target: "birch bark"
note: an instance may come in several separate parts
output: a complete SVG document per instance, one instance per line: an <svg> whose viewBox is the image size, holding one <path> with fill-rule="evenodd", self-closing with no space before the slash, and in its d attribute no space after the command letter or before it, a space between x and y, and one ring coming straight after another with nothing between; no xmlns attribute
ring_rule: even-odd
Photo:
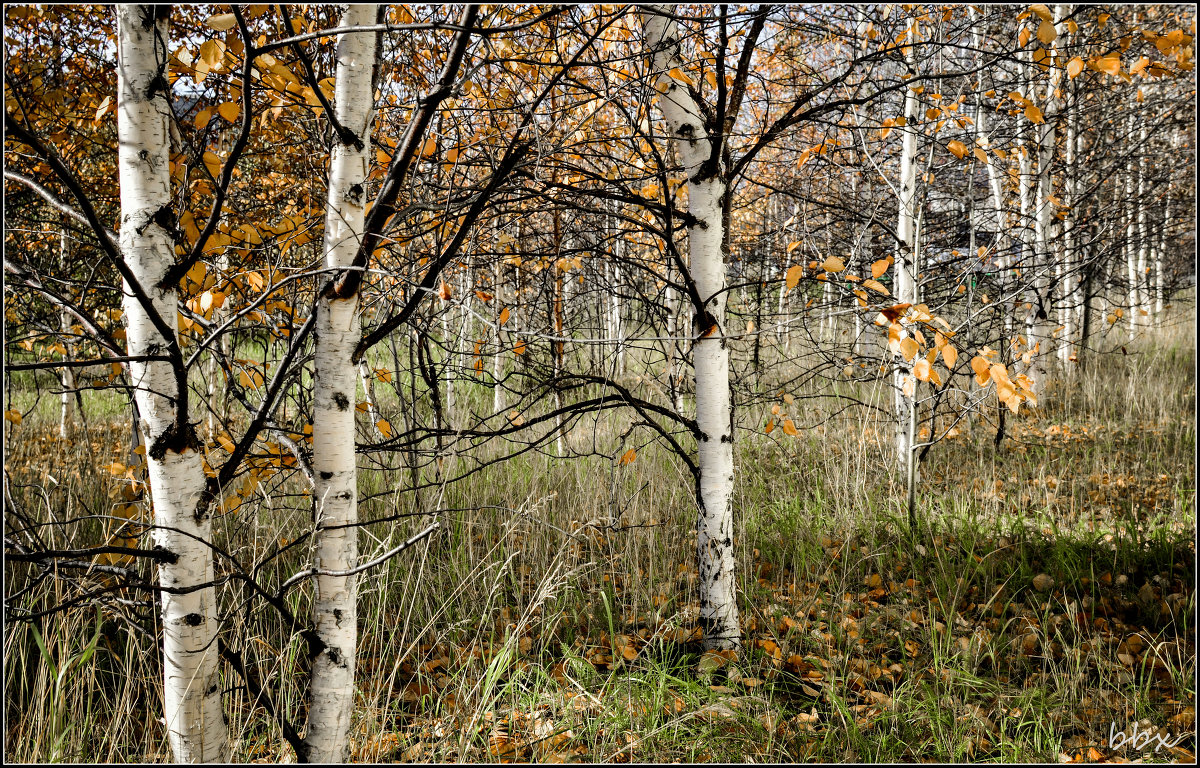
<svg viewBox="0 0 1200 768"><path fill-rule="evenodd" d="M905 91L904 114L906 124L902 128L902 150L900 162L900 183L898 191L898 246L895 267L895 298L898 303L917 304L915 259L916 244L916 164L917 142L916 126L918 105L916 93L909 86ZM897 421L896 443L898 467L906 472L912 451L910 422L914 417L915 395L915 379L912 373L912 365L897 353L897 364L893 374L894 404ZM912 45L916 29L916 19L910 19L905 57L908 71L915 75L915 57ZM908 335L907 329L901 332L902 339Z"/></svg>
<svg viewBox="0 0 1200 768"><path fill-rule="evenodd" d="M725 277L724 259L725 231L724 202L727 190L721 149L708 135L700 106L686 89L667 73L682 64L678 26L664 5L641 8L643 27L659 94L658 107L666 121L688 180L689 212L696 222L688 227L689 268L702 304L694 308L693 334L697 337L693 348L697 413L699 470L697 544L701 623L706 649L740 648L733 547L733 518L731 502L734 473L731 399L729 384L729 353L725 338Z"/></svg>
<svg viewBox="0 0 1200 768"><path fill-rule="evenodd" d="M325 573L317 576L313 615L315 630L324 647L313 663L303 760L312 763L343 762L348 756L348 732L353 704L357 633L356 576L326 575L351 570L357 563L357 486L355 452L356 369L352 357L361 337L357 293L343 299L325 292L317 308L314 390L313 446L316 567ZM324 243L326 267L345 267L352 264L363 230L373 100L372 79L377 52L376 32L345 32L338 36L334 113L347 133L335 137L330 166ZM343 12L342 27L351 28L373 25L377 16L375 5L350 5Z"/></svg>
<svg viewBox="0 0 1200 768"><path fill-rule="evenodd" d="M162 594L164 681L164 715L170 746L177 762L225 762L229 759L227 726L221 708L217 640L218 628L215 588L196 586L212 582L211 518L201 500L205 484L201 453L186 412L186 392L180 392L178 371L170 361L130 362L141 435L147 449L147 468L154 514L156 544L178 556L176 562L159 566L160 586L174 590ZM162 225L163 212L170 212L169 137L170 104L167 78L169 13L168 6L122 5L115 9L117 23L119 176L121 210L120 251L137 285L123 284L123 298L129 355L136 356L178 351L176 286L158 286L175 259L172 240Z"/></svg>

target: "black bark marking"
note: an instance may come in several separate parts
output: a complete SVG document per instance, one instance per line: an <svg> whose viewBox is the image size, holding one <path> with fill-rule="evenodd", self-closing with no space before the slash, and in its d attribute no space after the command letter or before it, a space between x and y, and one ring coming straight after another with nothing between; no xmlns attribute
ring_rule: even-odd
<svg viewBox="0 0 1200 768"><path fill-rule="evenodd" d="M358 184L356 183L348 189L344 196L346 200L357 204L361 204L364 196L364 188L362 184Z"/></svg>
<svg viewBox="0 0 1200 768"><path fill-rule="evenodd" d="M342 667L346 666L344 658L338 649L333 647L328 647L326 650L326 654L330 662L336 666Z"/></svg>
<svg viewBox="0 0 1200 768"><path fill-rule="evenodd" d="M328 480L332 478L334 473L327 471L322 471L319 473L321 480Z"/></svg>
<svg viewBox="0 0 1200 768"><path fill-rule="evenodd" d="M341 609L334 609L333 613L335 620L335 624L340 628L343 617L343 613Z"/></svg>
<svg viewBox="0 0 1200 768"><path fill-rule="evenodd" d="M195 627L201 625L204 621L203 615L196 613L189 613L182 620L189 626Z"/></svg>
<svg viewBox="0 0 1200 768"><path fill-rule="evenodd" d="M306 629L301 633L309 649L309 658L310 662L316 659L327 647L325 643L316 632L310 629Z"/></svg>
<svg viewBox="0 0 1200 768"><path fill-rule="evenodd" d="M349 400L342 392L337 392L333 394L333 399L336 406L340 411L346 411L349 407Z"/></svg>
<svg viewBox="0 0 1200 768"><path fill-rule="evenodd" d="M182 434L178 434L176 424L172 422L154 441L148 451L150 458L161 461L168 451L180 453L188 449L199 451L200 445L194 428L190 423L186 424Z"/></svg>

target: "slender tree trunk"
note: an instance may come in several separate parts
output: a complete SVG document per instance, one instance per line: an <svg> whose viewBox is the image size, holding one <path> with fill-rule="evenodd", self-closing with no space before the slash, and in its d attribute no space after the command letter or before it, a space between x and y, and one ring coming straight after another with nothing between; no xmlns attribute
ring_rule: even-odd
<svg viewBox="0 0 1200 768"><path fill-rule="evenodd" d="M899 211L897 233L899 238L895 266L895 298L898 303L916 304L916 219L917 137L916 126L918 105L917 95L912 88L905 88L904 114L906 125L902 127L902 149L899 173L898 207ZM900 471L906 473L912 449L909 424L914 417L916 381L912 373L912 364L897 353L896 366L893 374L894 406L897 421L896 434L897 465ZM915 57L912 46L916 28L915 18L909 20L906 53L906 64L910 73L915 75ZM900 332L901 341L910 335L906 328Z"/></svg>
<svg viewBox="0 0 1200 768"><path fill-rule="evenodd" d="M1136 261L1136 253L1135 234L1136 218L1135 209L1137 204L1134 197L1134 174L1133 170L1127 170L1125 185L1125 240L1123 245L1125 254L1128 284L1128 298L1127 303L1129 340L1131 341L1136 337L1137 325L1137 309L1140 303L1138 291L1138 279Z"/></svg>
<svg viewBox="0 0 1200 768"><path fill-rule="evenodd" d="M725 338L725 270L723 259L727 233L724 207L727 190L720 148L712 147L699 106L684 88L666 73L681 63L681 53L678 26L661 5L642 8L642 21L659 92L658 105L669 127L688 180L689 212L696 220L688 229L689 265L702 305L694 307L693 335L697 338L693 349L697 408L699 485L697 496L700 508L697 529L698 570L700 590L700 619L706 648L735 648L741 645L736 596L732 494L734 476L732 418L729 381L729 352Z"/></svg>
<svg viewBox="0 0 1200 768"><path fill-rule="evenodd" d="M123 286L128 348L130 355L160 354L170 348L178 349L176 286L158 286L175 258L171 238L160 223L159 211L170 211L169 140L170 103L167 82L169 7L126 5L117 7L118 125L121 212L120 245L123 257L159 319L153 321L130 283ZM212 582L214 573L211 549L211 518L201 500L205 485L202 454L186 413L186 398L171 362L131 362L130 367L143 442L147 447L147 464L154 514L156 544L179 557L174 563L160 565L159 576L162 587L180 590ZM170 745L177 762L226 762L229 758L228 733L221 707L217 641L218 625L215 588L209 586L185 592L162 592L165 721Z"/></svg>
<svg viewBox="0 0 1200 768"><path fill-rule="evenodd" d="M356 387L353 354L361 338L357 294L341 298L328 291L320 299L317 311L314 389L313 451L316 567L325 572L317 576L312 619L323 648L313 663L303 761L316 763L343 762L349 755L348 731L354 699L357 632L357 577L336 574L353 569L358 560L355 437ZM334 113L347 133L335 139L330 165L324 246L326 267L345 267L351 265L363 230L373 102L372 74L377 54L376 32L348 32L338 35ZM351 28L375 24L376 6L354 5L345 7L341 26Z"/></svg>
<svg viewBox="0 0 1200 768"><path fill-rule="evenodd" d="M502 385L504 365L503 352L503 340L500 316L505 307L503 276L503 265L498 259L494 266L493 280L494 296L493 300L496 311L495 352L493 358L493 410L494 414L500 414L505 410L506 404Z"/></svg>
<svg viewBox="0 0 1200 768"><path fill-rule="evenodd" d="M64 439L68 437L76 419L74 402L78 395L74 370L71 366L63 366L60 382L62 389L60 397L60 436ZM71 335L71 316L63 310L60 314L60 329L62 333L62 342L65 349L64 360L69 360L73 358L72 350L73 346L69 340ZM60 230L60 268L66 276L69 260L69 244L68 231L64 220Z"/></svg>
<svg viewBox="0 0 1200 768"><path fill-rule="evenodd" d="M1142 119L1139 131L1139 145L1142 149L1138 164L1138 192L1136 200L1137 210L1137 300L1137 304L1132 313L1138 326L1147 326L1150 306L1150 296L1148 275L1150 238L1148 228L1148 206L1146 202L1147 193L1146 162L1148 129L1145 121Z"/></svg>

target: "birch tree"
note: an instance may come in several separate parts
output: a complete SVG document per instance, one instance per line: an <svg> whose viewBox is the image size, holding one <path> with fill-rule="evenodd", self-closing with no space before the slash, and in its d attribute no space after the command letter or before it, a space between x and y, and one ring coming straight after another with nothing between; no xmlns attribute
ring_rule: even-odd
<svg viewBox="0 0 1200 768"><path fill-rule="evenodd" d="M309 762L342 762L349 756L347 735L354 698L354 676L357 638L356 577L349 573L357 562L357 478L355 456L355 416L356 364L352 357L361 338L357 282L347 295L335 291L331 282L317 306L313 430L314 507L317 579L312 621L322 646L313 666L304 759ZM351 266L363 232L373 101L372 77L377 55L377 35L373 32L348 31L338 35L335 92L336 136L330 164L324 245L326 268L335 269ZM351 29L375 23L377 6L352 4L344 9L342 27Z"/></svg>
<svg viewBox="0 0 1200 768"><path fill-rule="evenodd" d="M147 457L157 545L176 556L175 562L161 564L165 721L171 747L177 762L226 762L229 756L218 671L217 618L211 539L211 515L201 501L206 481L199 445L189 418L187 382L176 331L176 287L162 281L173 262L173 247L162 212L170 210L169 141L170 102L167 81L169 6L130 5L117 7L118 96L117 109L121 214L120 251L127 267L123 291L129 356L156 356L155 361L135 360L129 364Z"/></svg>
<svg viewBox="0 0 1200 768"><path fill-rule="evenodd" d="M725 338L725 269L723 261L726 234L724 203L727 190L721 138L708 136L701 106L671 74L681 66L680 40L677 24L662 5L642 10L644 32L659 93L658 106L665 119L688 180L687 191L692 222L688 227L689 268L696 290L693 325L699 473L697 547L700 594L700 618L706 648L728 648L740 645L733 548L733 515L731 499L734 478L732 416L729 383L729 352Z"/></svg>

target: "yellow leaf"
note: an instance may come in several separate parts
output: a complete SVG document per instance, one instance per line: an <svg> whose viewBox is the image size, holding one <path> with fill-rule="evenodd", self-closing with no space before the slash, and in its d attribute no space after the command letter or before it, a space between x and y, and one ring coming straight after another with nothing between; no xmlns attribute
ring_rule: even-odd
<svg viewBox="0 0 1200 768"><path fill-rule="evenodd" d="M706 81L710 87L715 89L717 86L717 81L716 76L714 71L710 70L705 73L705 77Z"/></svg>
<svg viewBox="0 0 1200 768"><path fill-rule="evenodd" d="M985 150L979 147L975 147L973 151L975 158L981 162L987 164L988 162L988 156Z"/></svg>
<svg viewBox="0 0 1200 768"><path fill-rule="evenodd" d="M238 118L241 110L240 105L234 102L224 102L217 109L218 114L229 123L234 123Z"/></svg>
<svg viewBox="0 0 1200 768"><path fill-rule="evenodd" d="M427 159L433 157L437 151L437 141L431 137L426 139L422 146L421 153L421 157Z"/></svg>
<svg viewBox="0 0 1200 768"><path fill-rule="evenodd" d="M500 325L504 325L510 316L510 309L506 307L501 310L498 320Z"/></svg>
<svg viewBox="0 0 1200 768"><path fill-rule="evenodd" d="M393 435L393 428L387 420L381 418L375 422L376 428L385 439L390 439Z"/></svg>
<svg viewBox="0 0 1200 768"><path fill-rule="evenodd" d="M217 69L218 65L221 61L226 49L225 43L220 40L208 40L201 45L199 53L202 61L211 69Z"/></svg>
<svg viewBox="0 0 1200 768"><path fill-rule="evenodd" d="M1113 54L1093 59L1091 63L1095 70L1114 76L1118 75L1121 69L1121 62L1118 54Z"/></svg>
<svg viewBox="0 0 1200 768"><path fill-rule="evenodd" d="M769 419L766 426L764 430L765 434L769 434L773 431L775 427L775 423L773 419Z"/></svg>
<svg viewBox="0 0 1200 768"><path fill-rule="evenodd" d="M1022 28L1018 36L1018 42L1020 47L1024 47L1028 42L1031 36L1030 30L1027 28Z"/></svg>
<svg viewBox="0 0 1200 768"><path fill-rule="evenodd" d="M1037 33L1037 37L1043 44L1048 45L1057 38L1058 34L1054 24L1049 20L1043 19L1040 24Z"/></svg>
<svg viewBox="0 0 1200 768"><path fill-rule="evenodd" d="M636 458L636 451L631 448L624 452L619 461L619 465L622 466L632 463Z"/></svg>
<svg viewBox="0 0 1200 768"><path fill-rule="evenodd" d="M523 355L526 350L526 346L525 341L521 340L517 341L513 348L513 353L517 355Z"/></svg>
<svg viewBox="0 0 1200 768"><path fill-rule="evenodd" d="M676 67L669 70L667 74L669 77L690 86L694 86L694 81L685 73L680 68Z"/></svg>
<svg viewBox="0 0 1200 768"><path fill-rule="evenodd" d="M1076 56L1069 61L1066 67L1067 73L1070 79L1073 79L1082 73L1085 65L1081 57Z"/></svg>
<svg viewBox="0 0 1200 768"><path fill-rule="evenodd" d="M803 269L802 269L801 265L794 265L787 270L785 278L786 282L786 286L788 290L795 288L801 277Z"/></svg>
<svg viewBox="0 0 1200 768"><path fill-rule="evenodd" d="M953 369L957 361L958 353L955 347L948 343L947 343L941 347L941 353L946 364L951 369Z"/></svg>
<svg viewBox="0 0 1200 768"><path fill-rule="evenodd" d="M234 27L236 23L236 16L232 13L225 13L212 16L207 19L207 25L212 28L218 31L226 31Z"/></svg>
<svg viewBox="0 0 1200 768"><path fill-rule="evenodd" d="M985 386L990 378L990 365L986 359L977 355L969 362L972 369L976 374L975 379L979 386Z"/></svg>
<svg viewBox="0 0 1200 768"><path fill-rule="evenodd" d="M101 102L96 111L95 120L99 122L107 110L111 102L111 96L106 96Z"/></svg>
<svg viewBox="0 0 1200 768"><path fill-rule="evenodd" d="M787 247L787 254L791 254L793 250L801 245L801 241L791 241Z"/></svg>
<svg viewBox="0 0 1200 768"><path fill-rule="evenodd" d="M825 260L821 266L821 268L827 272L839 272L845 269L842 259L836 256L830 256Z"/></svg>
<svg viewBox="0 0 1200 768"><path fill-rule="evenodd" d="M900 352L905 361L911 361L919 350L917 342L913 339L909 337L905 337L900 343Z"/></svg>
<svg viewBox="0 0 1200 768"><path fill-rule="evenodd" d="M864 287L867 287L886 296L890 295L890 293L886 287L874 279L867 279L862 282Z"/></svg>
<svg viewBox="0 0 1200 768"><path fill-rule="evenodd" d="M1025 117L1035 124L1044 123L1044 118L1040 108L1030 103L1025 109L1024 112Z"/></svg>
<svg viewBox="0 0 1200 768"><path fill-rule="evenodd" d="M929 361L924 358L920 358L914 365L913 372L917 379L921 381L928 381L930 376L931 367Z"/></svg>
<svg viewBox="0 0 1200 768"><path fill-rule="evenodd" d="M222 164L220 158L214 153L210 151L205 151L202 158L205 166L214 179L218 177L222 168Z"/></svg>
<svg viewBox="0 0 1200 768"><path fill-rule="evenodd" d="M793 421L790 419L785 419L781 426L784 433L794 437L798 435L798 431L795 426Z"/></svg>
<svg viewBox="0 0 1200 768"><path fill-rule="evenodd" d="M231 453L235 450L236 446L230 437L224 433L219 433L216 438L220 446L228 452Z"/></svg>
<svg viewBox="0 0 1200 768"><path fill-rule="evenodd" d="M4 419L16 425L20 425L22 422L22 415L20 411L15 409L6 410L4 414Z"/></svg>
<svg viewBox="0 0 1200 768"><path fill-rule="evenodd" d="M964 158L967 152L967 147L962 141L956 140L952 140L947 144L947 149L959 159Z"/></svg>
<svg viewBox="0 0 1200 768"><path fill-rule="evenodd" d="M872 278L876 279L882 276L888 269L891 263L891 260L885 258L877 261L872 264L871 269Z"/></svg>
<svg viewBox="0 0 1200 768"><path fill-rule="evenodd" d="M1052 14L1048 6L1041 4L1035 4L1030 6L1029 11L1035 15L1044 22L1052 21Z"/></svg>

